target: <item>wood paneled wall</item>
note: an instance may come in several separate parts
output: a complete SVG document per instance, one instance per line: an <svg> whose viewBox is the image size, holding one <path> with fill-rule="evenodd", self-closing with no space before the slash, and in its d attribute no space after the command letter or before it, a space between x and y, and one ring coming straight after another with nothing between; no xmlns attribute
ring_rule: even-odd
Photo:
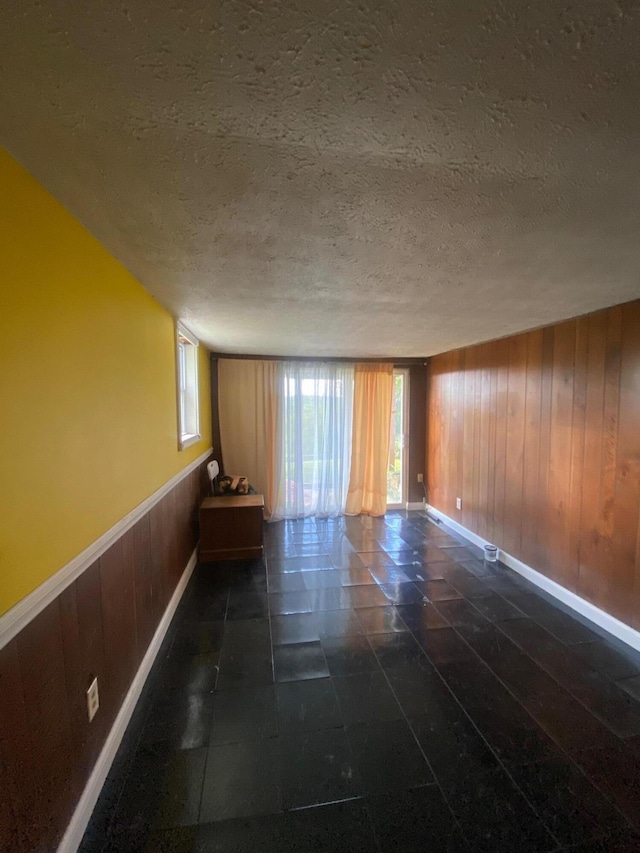
<svg viewBox="0 0 640 853"><path fill-rule="evenodd" d="M55 850L62 836L151 639L197 543L198 507L208 488L204 464L183 479L0 652L0 849L5 853ZM99 682L100 707L93 721L88 723L85 692L96 675Z"/></svg>
<svg viewBox="0 0 640 853"><path fill-rule="evenodd" d="M424 476L426 470L425 457L425 447L426 427L424 415L426 402L427 374L427 369L424 364L409 366L409 439L407 472L408 480L407 498L409 502L422 502L425 495L423 484L418 482L417 476L420 472Z"/></svg>
<svg viewBox="0 0 640 853"><path fill-rule="evenodd" d="M217 460L220 466L220 471L224 473L224 461L222 451L220 432L219 399L219 387L218 370L219 360L212 352L210 355L210 376L211 398L212 451L213 458Z"/></svg>
<svg viewBox="0 0 640 853"><path fill-rule="evenodd" d="M448 516L629 625L640 629L640 300L561 324L437 356L430 363L427 452L429 502ZM456 497L462 498L462 510L456 510Z"/></svg>

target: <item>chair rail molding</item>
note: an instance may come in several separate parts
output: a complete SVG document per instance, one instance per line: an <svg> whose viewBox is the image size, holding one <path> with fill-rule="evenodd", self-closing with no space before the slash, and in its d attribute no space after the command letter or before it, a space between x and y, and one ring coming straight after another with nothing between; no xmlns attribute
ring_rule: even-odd
<svg viewBox="0 0 640 853"><path fill-rule="evenodd" d="M80 553L4 614L0 618L0 650L22 631L24 627L52 602L114 543L182 480L211 456L213 449L209 448L138 505Z"/></svg>

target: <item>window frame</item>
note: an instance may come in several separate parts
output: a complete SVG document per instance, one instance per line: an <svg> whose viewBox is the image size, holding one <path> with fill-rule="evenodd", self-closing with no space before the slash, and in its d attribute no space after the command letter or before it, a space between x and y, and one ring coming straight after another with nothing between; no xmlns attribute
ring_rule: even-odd
<svg viewBox="0 0 640 853"><path fill-rule="evenodd" d="M199 402L199 339L179 321L176 324L176 383L178 434L178 449L182 451L201 440Z"/></svg>

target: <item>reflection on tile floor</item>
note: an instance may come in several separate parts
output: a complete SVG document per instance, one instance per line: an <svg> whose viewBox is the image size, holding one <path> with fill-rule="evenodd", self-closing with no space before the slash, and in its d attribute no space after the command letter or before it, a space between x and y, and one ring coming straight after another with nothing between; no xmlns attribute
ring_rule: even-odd
<svg viewBox="0 0 640 853"><path fill-rule="evenodd" d="M389 512L384 519L348 518L286 522L266 526L264 561L200 565L195 571L143 693L82 844L82 853L280 851L436 851L574 851L580 853L640 851L640 655L603 636L601 631L577 619L500 564L484 565L477 550L428 520L423 513Z"/></svg>

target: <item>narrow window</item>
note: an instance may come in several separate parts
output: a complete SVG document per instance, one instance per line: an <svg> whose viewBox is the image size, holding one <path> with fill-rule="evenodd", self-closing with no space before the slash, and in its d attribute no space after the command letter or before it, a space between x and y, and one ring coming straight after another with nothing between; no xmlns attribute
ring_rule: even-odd
<svg viewBox="0 0 640 853"><path fill-rule="evenodd" d="M200 439L199 422L198 389L198 341L182 324L178 323L177 328L177 363L178 397L179 449L184 449Z"/></svg>
<svg viewBox="0 0 640 853"><path fill-rule="evenodd" d="M408 388L409 372L405 369L394 369L394 390L390 428L390 446L387 479L387 508L400 508L406 506L407 497L408 427L408 405L409 401Z"/></svg>

